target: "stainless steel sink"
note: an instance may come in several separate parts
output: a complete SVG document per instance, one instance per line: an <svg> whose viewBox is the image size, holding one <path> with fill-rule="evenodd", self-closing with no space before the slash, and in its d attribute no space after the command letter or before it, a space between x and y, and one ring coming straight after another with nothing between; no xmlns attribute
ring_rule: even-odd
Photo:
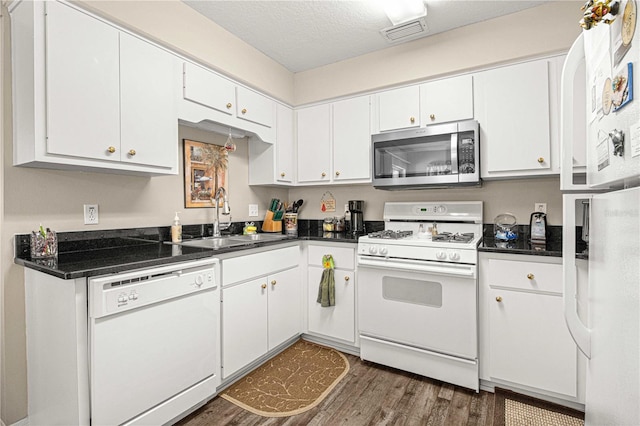
<svg viewBox="0 0 640 426"><path fill-rule="evenodd" d="M184 241L178 244L186 246L198 247L202 248L217 249L235 247L250 244L253 242L272 241L280 240L288 238L288 236L281 234L254 234L252 235L235 235L219 237L208 237L197 239Z"/></svg>
<svg viewBox="0 0 640 426"><path fill-rule="evenodd" d="M229 240L230 239L241 241L272 241L285 239L290 238L286 235L281 234L273 233L275 234L263 233L258 234L241 235L233 236L229 236Z"/></svg>

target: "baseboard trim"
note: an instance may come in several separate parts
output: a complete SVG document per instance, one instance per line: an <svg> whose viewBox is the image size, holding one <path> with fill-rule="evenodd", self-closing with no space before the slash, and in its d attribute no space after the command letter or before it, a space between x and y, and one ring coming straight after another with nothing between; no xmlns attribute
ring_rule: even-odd
<svg viewBox="0 0 640 426"><path fill-rule="evenodd" d="M511 384L488 381L481 379L480 382L480 389L488 392L495 393L495 387L499 387L505 389L538 399L571 408L575 410L585 412L585 405L579 402L553 396L538 392Z"/></svg>

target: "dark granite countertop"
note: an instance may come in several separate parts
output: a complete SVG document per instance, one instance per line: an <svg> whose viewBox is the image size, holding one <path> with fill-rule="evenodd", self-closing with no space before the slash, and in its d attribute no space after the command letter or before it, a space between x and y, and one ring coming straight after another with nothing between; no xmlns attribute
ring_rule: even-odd
<svg viewBox="0 0 640 426"><path fill-rule="evenodd" d="M136 269L145 268L215 256L219 254L234 252L292 241L322 241L326 242L356 244L359 236L343 232L322 232L322 221L316 220L299 221L298 236L282 240L250 242L244 245L217 249L174 245L168 244L170 227L161 227L58 233L58 241L59 253L57 258L45 260L31 260L29 234L17 235L15 239L16 252L15 263L45 273L64 279L71 279L116 273ZM550 225L547 241L544 245L531 244L527 237L529 228L521 224L517 240L507 243L495 241L493 237L493 225L486 224L484 228L483 239L479 247L480 252L502 253L562 257L562 227ZM206 237L211 235L211 224L183 226L183 235L185 239ZM367 233L383 229L384 223L379 221L365 223ZM576 243L577 258L586 258L583 252L586 245L579 239ZM239 235L242 231L243 223L234 223L228 232Z"/></svg>
<svg viewBox="0 0 640 426"><path fill-rule="evenodd" d="M483 238L478 249L481 252L486 252L529 255L556 257L562 257L562 226L548 226L546 242L542 244L533 244L528 237L529 233L529 225L518 225L517 233L518 237L516 240L506 242L495 240L494 235L493 224L484 224ZM578 227L576 234L577 235L576 246L576 258L588 258L584 251L587 244L578 238L581 234L581 227Z"/></svg>
<svg viewBox="0 0 640 426"><path fill-rule="evenodd" d="M562 242L554 241L548 241L544 244L532 244L530 240L523 238L519 238L515 240L506 242L498 241L490 237L484 237L482 242L479 247L479 252L490 252L532 255L558 257L562 257Z"/></svg>
<svg viewBox="0 0 640 426"><path fill-rule="evenodd" d="M342 232L322 232L321 221L304 221L297 236L282 240L249 242L243 245L217 249L168 244L170 227L161 227L58 233L58 257L51 259L31 259L29 234L16 235L15 240L16 254L15 263L62 279L71 279L117 273L129 270L152 267L168 264L210 257L220 254L278 244L293 240L323 241L342 243L357 243L357 236ZM210 223L205 225L183 225L183 236L185 240L205 237L211 235ZM242 223L234 223L228 233L242 234Z"/></svg>
<svg viewBox="0 0 640 426"><path fill-rule="evenodd" d="M136 245L129 241L123 240L124 244L111 247L80 251L62 252L54 259L31 260L30 255L22 256L18 255L15 259L15 263L63 279L71 279L116 273L136 269L158 266L173 263L211 257L213 252L207 249L188 247L177 247L159 242L146 242L138 240Z"/></svg>

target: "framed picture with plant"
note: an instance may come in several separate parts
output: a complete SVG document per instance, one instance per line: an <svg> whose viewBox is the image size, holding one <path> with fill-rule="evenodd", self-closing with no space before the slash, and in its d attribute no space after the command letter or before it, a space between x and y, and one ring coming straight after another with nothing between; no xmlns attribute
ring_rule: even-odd
<svg viewBox="0 0 640 426"><path fill-rule="evenodd" d="M184 186L185 208L196 208L213 207L212 198L219 187L224 187L228 194L228 153L224 146L217 145L185 139L183 140L184 150Z"/></svg>

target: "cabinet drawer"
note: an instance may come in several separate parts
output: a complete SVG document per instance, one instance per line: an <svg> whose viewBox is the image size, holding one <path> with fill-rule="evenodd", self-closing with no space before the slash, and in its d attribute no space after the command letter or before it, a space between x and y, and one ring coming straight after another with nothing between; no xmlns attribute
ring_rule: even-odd
<svg viewBox="0 0 640 426"><path fill-rule="evenodd" d="M529 262L489 259L488 274L490 287L500 287L524 290L532 290L559 293L562 294L562 264L550 264Z"/></svg>
<svg viewBox="0 0 640 426"><path fill-rule="evenodd" d="M310 245L308 248L308 264L311 265L322 266L322 258L324 255L331 254L334 260L335 268L346 269L354 269L355 265L354 256L354 249L349 247L334 247L318 245Z"/></svg>
<svg viewBox="0 0 640 426"><path fill-rule="evenodd" d="M298 266L300 262L300 250L299 246L291 246L289 247L231 258L222 261L222 280L223 286L230 284L247 280L256 277L268 275L272 273Z"/></svg>

